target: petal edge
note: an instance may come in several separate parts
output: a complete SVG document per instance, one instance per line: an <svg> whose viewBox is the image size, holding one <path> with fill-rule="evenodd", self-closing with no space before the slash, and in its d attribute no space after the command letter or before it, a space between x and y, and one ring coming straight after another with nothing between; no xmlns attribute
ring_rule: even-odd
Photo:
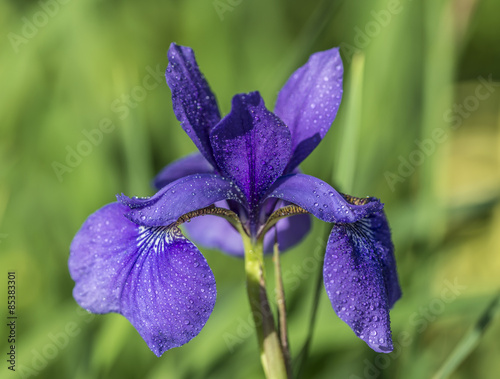
<svg viewBox="0 0 500 379"><path fill-rule="evenodd" d="M71 244L69 263L70 274L75 281L74 298L84 308L95 313L117 312L126 317L157 356L161 356L166 350L183 345L199 334L212 312L216 297L215 280L212 272L205 259L195 246L182 236L178 230L169 230L165 228L149 228L136 225L123 216L129 207L116 203L112 203L100 209L87 219Z"/></svg>
<svg viewBox="0 0 500 379"><path fill-rule="evenodd" d="M209 132L220 120L220 114L216 99L210 88L208 83L198 67L193 50L189 47L181 46L172 43L169 48L168 55L169 62L166 71L166 80L172 92L172 100L174 112L182 127L192 140L203 155L210 163L214 165L213 157L209 139Z"/></svg>
<svg viewBox="0 0 500 379"><path fill-rule="evenodd" d="M362 201L350 202L349 199L357 199L339 193L328 184L319 179L305 174L298 173L296 174L290 174L280 177L269 190L266 197L272 197L282 199L299 206L306 210L322 221L340 223L352 223L362 218L371 213L381 210L383 206L378 199L372 198L361 199Z"/></svg>
<svg viewBox="0 0 500 379"><path fill-rule="evenodd" d="M126 215L130 220L137 224L145 226L167 226L177 221L179 217L185 214L211 205L218 201L229 199L244 203L243 197L239 189L229 180L215 174L198 174L184 177L173 182L164 187L153 196L148 198L130 198L124 195L117 195L117 200L131 209Z"/></svg>
<svg viewBox="0 0 500 379"><path fill-rule="evenodd" d="M382 212L378 212L351 224L337 224L333 226L327 246L323 271L325 288L333 308L339 317L350 326L357 336L363 340L375 351L386 353L393 350L390 325L389 310L401 294L395 266L392 266L388 259L393 253L386 240L388 232L390 247L390 235L387 225L380 221Z"/></svg>
<svg viewBox="0 0 500 379"><path fill-rule="evenodd" d="M263 194L269 187L283 172L289 160L291 152L290 132L286 125L275 115L266 108L262 98L258 92L254 92L247 94L238 94L233 97L231 112L212 130L210 137L215 159L224 176L231 178L241 189L248 201L250 208L257 204Z"/></svg>
<svg viewBox="0 0 500 379"><path fill-rule="evenodd" d="M154 179L153 183L154 187L158 190L175 181L183 177L196 174L209 173L214 173L214 168L203 156L203 155L197 152L176 160L163 168Z"/></svg>
<svg viewBox="0 0 500 379"><path fill-rule="evenodd" d="M296 167L312 152L325 136L336 116L342 96L343 67L338 47L329 50L318 52L311 55L307 63L294 72L279 92L274 112L289 126L292 136L292 145L293 153L286 172L290 172Z"/></svg>

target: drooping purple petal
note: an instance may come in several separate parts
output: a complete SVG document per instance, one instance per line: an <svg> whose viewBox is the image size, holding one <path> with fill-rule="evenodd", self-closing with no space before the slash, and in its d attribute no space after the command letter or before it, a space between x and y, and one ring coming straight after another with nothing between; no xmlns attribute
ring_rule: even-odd
<svg viewBox="0 0 500 379"><path fill-rule="evenodd" d="M144 226L166 226L171 224L176 221L181 216L189 212L197 210L211 205L218 201L229 199L243 203L244 200L240 190L229 180L214 174L198 174L184 177L164 187L153 196L149 198L130 198L124 195L117 196L118 201L130 207L129 211L126 215L131 221Z"/></svg>
<svg viewBox="0 0 500 379"><path fill-rule="evenodd" d="M338 224L334 225L327 244L323 273L325 287L333 308L339 317L350 326L357 336L363 340L375 351L387 353L393 350L390 327L389 310L401 293L399 287L394 260L390 261L386 257L393 257L392 244L390 240L390 231L382 211L370 215L352 224Z"/></svg>
<svg viewBox="0 0 500 379"><path fill-rule="evenodd" d="M225 220L219 217L213 216L203 216L192 219L189 223L184 224L188 237L196 244L205 247L220 250L227 254L243 258L244 256L244 249L241 235ZM284 252L298 243L306 236L310 229L311 224L309 215L297 215L278 221L277 225L278 237L280 252ZM268 254L272 253L275 239L275 232L272 228L264 238L264 252Z"/></svg>
<svg viewBox="0 0 500 379"><path fill-rule="evenodd" d="M129 208L119 203L113 203L102 208L90 216L85 222L71 244L69 263L70 274L76 284L73 293L76 300L83 308L95 313L117 312L123 315L129 320L155 354L160 357L166 350L183 345L199 334L212 312L216 298L216 289L214 276L204 257L193 244L183 237L178 229L142 227L129 221L124 215Z"/></svg>
<svg viewBox="0 0 500 379"><path fill-rule="evenodd" d="M215 159L223 175L232 179L242 190L246 197L251 209L257 203L264 192L282 173L290 158L290 133L286 125L276 116L265 108L264 103L258 91L247 94L241 94L233 97L231 112L212 130L210 137Z"/></svg>
<svg viewBox="0 0 500 379"><path fill-rule="evenodd" d="M368 229L371 230L381 247L378 251L380 254L380 258L382 265L382 272L388 296L389 303L389 307L392 308L397 300L401 297L401 291L396 266L396 262L394 254L394 248L391 237L391 233L385 213L386 212L381 211L374 213L362 221Z"/></svg>
<svg viewBox="0 0 500 379"><path fill-rule="evenodd" d="M200 71L197 64L193 50L191 48L177 45L173 42L169 48L168 55L169 63L166 72L166 80L172 92L172 99L174 112L182 127L189 136L206 159L214 166L213 157L209 139L210 130L220 121L220 115L215 96L211 91L206 79Z"/></svg>
<svg viewBox="0 0 500 379"><path fill-rule="evenodd" d="M312 54L305 65L296 70L281 90L278 96L274 112L289 126L292 137L292 147L293 155L287 168L287 172L290 172L308 156L325 136L336 116L342 96L342 90L343 67L338 48Z"/></svg>
<svg viewBox="0 0 500 379"><path fill-rule="evenodd" d="M278 179L269 190L266 196L267 198L272 197L281 199L297 205L303 208L318 218L326 222L347 223L352 223L375 211L381 210L383 206L378 199L372 198L367 198L357 204L352 204L328 184L314 177L303 174L289 174Z"/></svg>
<svg viewBox="0 0 500 379"><path fill-rule="evenodd" d="M160 189L174 181L188 175L207 173L213 173L213 167L201 154L197 152L177 160L163 168L154 180L154 186L158 189Z"/></svg>

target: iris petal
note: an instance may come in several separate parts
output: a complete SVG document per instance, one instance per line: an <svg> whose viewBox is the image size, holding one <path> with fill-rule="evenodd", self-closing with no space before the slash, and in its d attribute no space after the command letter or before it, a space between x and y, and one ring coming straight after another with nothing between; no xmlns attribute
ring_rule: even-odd
<svg viewBox="0 0 500 379"><path fill-rule="evenodd" d="M389 352L393 349L390 326L389 310L393 304L401 295L397 278L396 269L393 258L393 249L390 240L390 232L383 212L379 211L351 224L338 224L334 225L327 244L323 273L325 287L333 308L339 317L350 326L357 336L363 340L374 350L378 352Z"/></svg>
<svg viewBox="0 0 500 379"><path fill-rule="evenodd" d="M312 152L325 136L336 116L342 96L342 86L343 68L338 48L312 54L307 63L294 72L279 93L274 112L289 126L292 137L292 145L293 155L287 168L287 172L290 172Z"/></svg>
<svg viewBox="0 0 500 379"><path fill-rule="evenodd" d="M391 233L385 213L383 211L379 211L372 214L362 221L367 229L371 231L371 232L379 247L377 250L382 267L382 275L384 279L386 289L388 295L389 307L392 308L397 300L401 297L401 290L398 277L394 252L394 247L391 238Z"/></svg>
<svg viewBox="0 0 500 379"><path fill-rule="evenodd" d="M210 137L216 161L223 175L232 179L241 189L247 198L251 210L255 206L264 192L282 173L290 158L290 132L284 123L275 115L266 109L263 101L258 92L238 95L233 97L231 112L212 130Z"/></svg>
<svg viewBox="0 0 500 379"><path fill-rule="evenodd" d="M218 201L230 199L240 202L244 202L243 197L239 189L230 181L218 175L212 174L202 174L198 175L192 175L184 177L164 187L153 196L149 198L130 198L124 195L116 196L121 203L130 207L129 211L126 215L131 221L144 226L162 226L169 225L176 221L180 217L185 214L211 205Z"/></svg>
<svg viewBox="0 0 500 379"><path fill-rule="evenodd" d="M214 169L206 159L198 152L177 160L164 167L154 180L154 184L155 188L160 189L174 181L185 176L204 173L213 173Z"/></svg>
<svg viewBox="0 0 500 379"><path fill-rule="evenodd" d="M276 225L277 231L277 239L280 252L283 252L291 248L303 240L310 230L311 226L311 217L307 214L300 214L279 220ZM264 238L264 251L267 255L273 252L275 240L275 231L272 227L266 234Z"/></svg>
<svg viewBox="0 0 500 379"><path fill-rule="evenodd" d="M195 243L205 247L220 250L227 254L243 258L244 254L244 249L241 235L225 220L219 217L213 216L203 216L192 219L190 223L184 224L188 237ZM296 245L306 236L310 229L311 223L309 215L298 215L278 221L277 225L278 241L281 253ZM272 253L275 239L275 231L273 227L264 238L264 252L268 254Z"/></svg>
<svg viewBox="0 0 500 379"><path fill-rule="evenodd" d="M212 312L216 298L216 289L214 276L204 257L193 244L183 237L179 230L162 227L154 228L144 227L134 224L124 217L124 213L128 211L128 207L118 203L113 203L102 208L89 217L75 237L71 245L69 267L72 278L76 283L73 294L78 303L84 308L95 313L117 312L126 317L157 356L161 356L166 350L183 345L199 334Z"/></svg>
<svg viewBox="0 0 500 379"><path fill-rule="evenodd" d="M188 223L184 224L187 235L195 244L207 248L219 250L227 254L240 257L244 257L244 250L242 238L240 234L229 222L222 218L208 215L195 218Z"/></svg>
<svg viewBox="0 0 500 379"><path fill-rule="evenodd" d="M182 127L189 136L206 159L212 164L214 164L209 138L210 131L220 120L220 115L215 96L211 91L206 79L200 71L197 64L193 50L191 48L177 45L172 43L169 49L168 54L169 63L166 72L166 80L172 92L172 99L174 112Z"/></svg>
<svg viewBox="0 0 500 379"><path fill-rule="evenodd" d="M384 207L376 198L367 198L357 204L351 203L328 184L314 177L303 174L289 174L278 179L269 190L266 197L272 197L282 199L299 206L303 208L321 220L328 222L336 222L349 223L354 222L375 211L380 210Z"/></svg>

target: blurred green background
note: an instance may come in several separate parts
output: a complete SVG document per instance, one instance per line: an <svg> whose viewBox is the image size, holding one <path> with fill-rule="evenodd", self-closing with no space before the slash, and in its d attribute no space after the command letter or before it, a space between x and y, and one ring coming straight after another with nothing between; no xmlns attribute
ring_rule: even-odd
<svg viewBox="0 0 500 379"><path fill-rule="evenodd" d="M352 195L381 197L391 224L403 295L391 313L395 352L385 356L374 353L336 316L322 290L309 360L305 368L305 378L430 378L443 367L458 366L450 378L497 378L500 367L500 322L496 306L488 308L500 289L500 34L498 28L499 2L495 0L291 1L240 0L128 1L68 0L0 1L0 253L0 293L6 294L7 271L17 272L17 372L7 371L7 326L2 327L0 377L79 378L262 378L255 337L251 328L245 289L243 262L214 251L203 251L217 279L218 297L215 309L202 333L185 346L167 352L159 359L151 353L134 328L120 315L93 316L79 309L71 295L73 284L66 268L70 242L86 217L121 193L145 196L153 194L149 181L164 165L196 149L173 116L169 89L163 78L168 46L172 41L192 47L225 115L229 110L232 95L259 89L271 110L277 94L287 77L314 52L340 45L345 67L344 99L336 121L325 139L301 168ZM292 355L296 356L305 340L319 263L314 257L324 240L325 225L315 221L313 231L301 245L282 256ZM111 121L101 139L88 139L89 132ZM273 285L272 264L268 260L270 290ZM8 309L1 305L2 318Z"/></svg>

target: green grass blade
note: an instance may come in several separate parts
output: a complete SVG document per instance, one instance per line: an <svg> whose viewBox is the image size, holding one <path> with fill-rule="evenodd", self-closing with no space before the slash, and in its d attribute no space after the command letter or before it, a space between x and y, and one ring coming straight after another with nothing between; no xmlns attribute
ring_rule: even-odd
<svg viewBox="0 0 500 379"><path fill-rule="evenodd" d="M449 377L469 355L478 345L487 328L493 320L500 309L500 291L492 301L472 328L463 338L458 344L444 363L434 376L433 379L444 379Z"/></svg>
<svg viewBox="0 0 500 379"><path fill-rule="evenodd" d="M338 163L335 171L332 175L333 182L338 183L340 189L347 193L352 192L354 181L354 175L356 171L356 161L358 154L358 147L360 126L361 122L363 89L363 76L365 59L363 53L358 53L353 56L350 81L351 82L347 96L347 115L344 130L343 128L342 139L340 146Z"/></svg>

